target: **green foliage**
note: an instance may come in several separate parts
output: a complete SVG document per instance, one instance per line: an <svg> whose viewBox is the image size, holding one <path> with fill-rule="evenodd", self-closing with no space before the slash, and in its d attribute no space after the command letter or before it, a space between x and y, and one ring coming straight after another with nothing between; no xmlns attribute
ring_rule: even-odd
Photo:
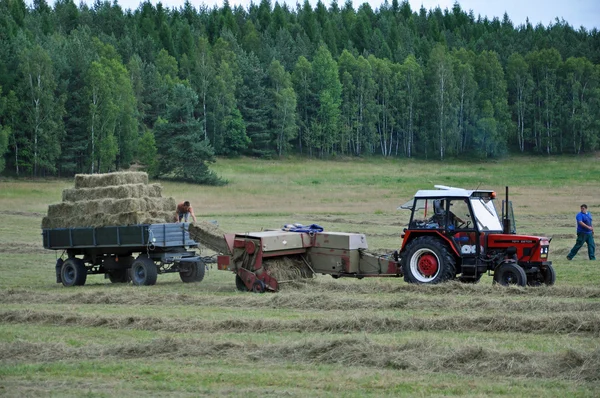
<svg viewBox="0 0 600 398"><path fill-rule="evenodd" d="M198 102L198 97L192 89L182 84L176 84L169 99L165 120L159 119L155 126L156 145L159 162L157 174L162 177L176 180L194 182L203 184L216 185L225 183L208 168L207 163L214 162L214 151L208 140L204 139L201 133L200 122L194 117L194 109ZM151 147L145 149L152 151ZM229 123L234 124L235 120Z"/></svg>
<svg viewBox="0 0 600 398"><path fill-rule="evenodd" d="M152 177L155 177L158 173L158 164L156 140L152 131L148 130L143 133L138 142L137 153L137 161L145 167L145 171Z"/></svg>
<svg viewBox="0 0 600 398"><path fill-rule="evenodd" d="M188 86L199 96L193 111L202 138L221 156L250 155L264 157L296 153L315 157L379 155L387 157L440 158L478 156L498 158L513 151L532 154L585 154L600 148L600 49L597 32L571 27L567 21L557 20L549 26L525 24L515 27L507 14L497 18L479 18L456 3L449 9L411 9L410 2L395 0L374 10L369 4L354 5L303 1L296 8L266 0L247 6L195 7L186 3L180 10L146 2L127 12L116 2L97 2L93 6L62 0L50 5L47 0L36 0L29 6L21 0L0 0L0 84L11 105L0 123L11 131L4 157L5 166L12 174L59 175L127 168L137 155L138 139L161 118L172 122L167 114L176 84ZM37 73L40 85L32 84ZM280 66L271 71L275 60Z"/></svg>

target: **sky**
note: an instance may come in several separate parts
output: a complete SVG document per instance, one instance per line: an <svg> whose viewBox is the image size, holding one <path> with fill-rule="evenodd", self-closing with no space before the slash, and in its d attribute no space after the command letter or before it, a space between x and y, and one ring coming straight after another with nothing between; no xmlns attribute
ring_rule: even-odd
<svg viewBox="0 0 600 398"><path fill-rule="evenodd" d="M502 21L503 13L507 13L515 27L525 23L527 17L534 26L541 22L545 27L555 22L555 18L563 19L576 29L583 26L588 30L595 28L600 29L600 0L459 0L462 9L466 11L473 10L475 16L486 16L490 19L497 17ZM422 5L428 10L439 6L443 10L447 8L451 9L456 0L409 0L412 9L417 12ZM221 6L224 0L190 0L191 5L197 7L203 3L210 8L214 5ZM142 0L117 0L123 9L137 9ZM373 9L378 9L384 0L353 0L355 10L361 4L368 1ZM183 5L185 0L160 0L164 6L169 7L179 7ZM252 0L229 0L230 6L241 5L246 9ZM298 1L301 5L305 0L277 0L281 3L285 2L294 9ZM340 7L344 4L346 0L337 0ZM82 0L91 5L95 0ZM325 5L329 6L330 0L322 0ZM314 7L318 0L309 0ZM259 4L261 0L253 0L255 4ZM159 0L151 0L155 5ZM275 4L275 0L271 0L271 4Z"/></svg>
<svg viewBox="0 0 600 398"><path fill-rule="evenodd" d="M462 9L467 12L473 10L475 17L480 16L490 19L497 17L502 20L505 11L515 27L525 23L528 17L530 23L534 26L541 22L544 26L555 23L556 18L563 19L577 30L582 26L589 30L595 28L600 30L600 0L459 0ZM447 8L451 10L456 0L409 0L412 10L418 12L422 5L428 10L438 6L443 10ZM222 6L224 0L189 0L192 5L197 8L203 4L211 8L215 5ZM143 0L116 0L123 9L137 9ZM149 0L155 5L160 1L165 7L181 7L186 0ZM384 0L352 0L356 10L363 3L368 2L374 10L380 7ZM230 6L242 5L245 9L252 1L258 5L261 0L229 0ZM281 4L286 2L291 8L295 9L297 3L303 4L305 0L270 0L273 5L277 1ZM95 0L75 0L76 5L82 2L92 5ZM339 7L343 6L346 0L337 0ZM321 0L327 7L332 0ZM309 0L312 5L316 4L318 0ZM33 0L25 1L31 5ZM390 4L393 0L387 0ZM51 5L54 1L48 1Z"/></svg>

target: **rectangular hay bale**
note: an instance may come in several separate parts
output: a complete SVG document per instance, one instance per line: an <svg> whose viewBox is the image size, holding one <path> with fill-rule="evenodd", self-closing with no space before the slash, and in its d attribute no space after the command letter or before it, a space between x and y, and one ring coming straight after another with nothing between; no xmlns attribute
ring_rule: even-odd
<svg viewBox="0 0 600 398"><path fill-rule="evenodd" d="M75 188L93 188L111 186L129 184L148 184L149 181L147 172L114 172L113 173L95 174L79 174L75 175Z"/></svg>
<svg viewBox="0 0 600 398"><path fill-rule="evenodd" d="M153 198L160 198L162 195L162 186L159 184L145 184L140 183L136 184L128 184L113 186L90 188L71 188L63 190L62 197L63 202L75 202L108 198L115 199L138 198L144 198L148 197Z"/></svg>

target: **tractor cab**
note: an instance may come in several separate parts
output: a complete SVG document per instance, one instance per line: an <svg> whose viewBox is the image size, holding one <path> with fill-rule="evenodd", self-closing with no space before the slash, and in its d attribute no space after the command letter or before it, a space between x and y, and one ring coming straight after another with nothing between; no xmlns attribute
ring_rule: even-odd
<svg viewBox="0 0 600 398"><path fill-rule="evenodd" d="M497 282L504 284L539 284L549 282L553 283L553 270L545 271L552 266L547 260L549 238L516 235L512 206L507 197L502 203L502 216L499 216L496 206L496 193L491 190L470 190L436 185L436 190L419 190L411 200L398 208L411 210L410 222L404 232L401 253L403 271L406 281L420 283L435 283L458 277L462 282L476 282L488 271L500 276ZM443 267L442 263L451 263L451 267ZM435 246L439 253L435 254L431 246ZM510 266L500 266L510 262ZM545 275L551 271L550 277ZM510 268L509 272L504 268Z"/></svg>

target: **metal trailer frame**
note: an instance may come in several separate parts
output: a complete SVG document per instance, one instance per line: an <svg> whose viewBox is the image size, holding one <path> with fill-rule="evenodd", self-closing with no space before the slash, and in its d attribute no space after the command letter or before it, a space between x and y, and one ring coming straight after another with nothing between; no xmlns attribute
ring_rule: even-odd
<svg viewBox="0 0 600 398"><path fill-rule="evenodd" d="M85 285L86 276L90 274L103 274L114 283L131 281L137 285L155 285L157 274L178 272L183 282L200 282L203 278L207 262L211 258L201 258L192 249L198 247L198 243L191 239L189 233L189 223L165 223L161 224L143 224L119 226L60 228L42 230L44 248L52 250L60 250L67 254L67 259L59 258L56 265L57 282L67 286Z"/></svg>

